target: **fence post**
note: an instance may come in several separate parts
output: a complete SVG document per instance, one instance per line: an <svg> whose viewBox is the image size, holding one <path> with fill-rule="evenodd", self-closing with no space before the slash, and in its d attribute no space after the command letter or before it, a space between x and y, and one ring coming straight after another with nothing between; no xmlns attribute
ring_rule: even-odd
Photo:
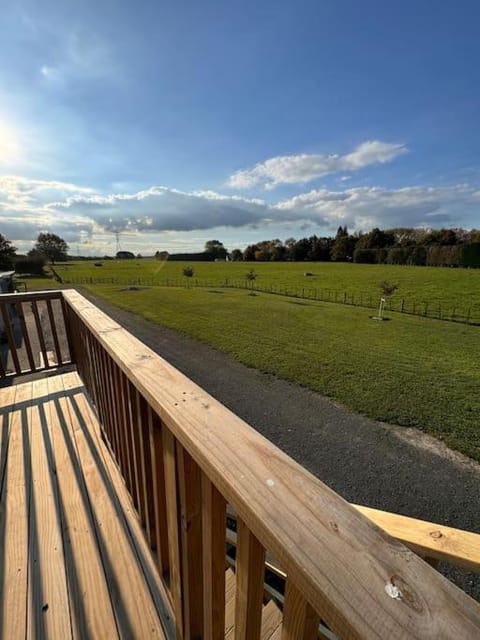
<svg viewBox="0 0 480 640"><path fill-rule="evenodd" d="M343 303L346 304L347 297L347 293L348 292L344 291L344 296Z"/></svg>
<svg viewBox="0 0 480 640"><path fill-rule="evenodd" d="M402 314L404 311L404 299L402 298L401 302L401 306L400 311Z"/></svg>

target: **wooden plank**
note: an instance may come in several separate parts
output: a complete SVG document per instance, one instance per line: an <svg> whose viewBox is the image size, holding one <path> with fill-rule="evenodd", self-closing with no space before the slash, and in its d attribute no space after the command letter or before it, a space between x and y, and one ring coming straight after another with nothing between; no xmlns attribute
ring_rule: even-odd
<svg viewBox="0 0 480 640"><path fill-rule="evenodd" d="M28 579L28 537L30 482L29 429L29 414L31 409L32 383L25 383L17 386L15 400L15 406L10 409L6 425L4 420L2 428L10 428L10 432L1 497L0 524L1 537L0 554L0 600L1 604L0 627L0 638L11 640L25 640L26 634ZM0 391L0 401L3 406L8 406L11 398L5 389Z"/></svg>
<svg viewBox="0 0 480 640"><path fill-rule="evenodd" d="M101 638L107 640L118 638L118 632L100 552L97 542L91 509L75 444L71 422L68 402L64 395L64 377L60 375L48 379L49 396L59 396L57 400L50 400L47 407L55 457L65 555L65 561L73 637L79 640L86 638ZM76 388L81 381L77 377Z"/></svg>
<svg viewBox="0 0 480 640"><path fill-rule="evenodd" d="M131 499L125 487L121 474L101 436L101 429L94 412L85 395L79 394L75 396L75 401L84 420L89 425L92 438L91 444L96 447L100 459L104 465L104 469L114 491L120 507L118 514L119 521L123 524L126 536L130 541L131 547L135 552L138 569L143 572L143 578L148 587L157 612L163 625L167 637L173 637L174 633L173 618L173 612L169 604L167 592L156 570L155 562L149 550L136 512L133 507ZM79 379L76 373L70 373L63 376L66 387L74 385ZM157 633L156 627L152 632L154 637ZM119 571L123 570L120 566Z"/></svg>
<svg viewBox="0 0 480 640"><path fill-rule="evenodd" d="M225 627L225 599L226 595L225 576L225 559L226 505L225 500L203 473L202 479L203 572L204 576L204 636L206 640L218 640L224 637Z"/></svg>
<svg viewBox="0 0 480 640"><path fill-rule="evenodd" d="M271 600L263 607L261 629L261 640L267 640L274 639L280 640L280 636L282 627L282 613L276 604ZM225 594L225 640L234 640L235 630L235 575L231 569L228 569L225 574L225 583L226 587Z"/></svg>
<svg viewBox="0 0 480 640"><path fill-rule="evenodd" d="M25 347L30 368L31 371L35 371L36 367L33 353L29 334L24 315L23 307L21 303L17 303L16 306L17 314L19 319Z"/></svg>
<svg viewBox="0 0 480 640"><path fill-rule="evenodd" d="M225 574L225 638L233 638L235 623L235 590L236 586L235 575L232 569L228 569Z"/></svg>
<svg viewBox="0 0 480 640"><path fill-rule="evenodd" d="M470 571L480 573L480 534L461 530L397 514L387 512L358 505L353 505L357 510L392 536L407 545L420 555L441 561L446 561Z"/></svg>
<svg viewBox="0 0 480 640"><path fill-rule="evenodd" d="M250 531L242 520L238 518L237 523L236 585L235 622L235 640L256 640L260 639L263 597L265 550L261 544Z"/></svg>
<svg viewBox="0 0 480 640"><path fill-rule="evenodd" d="M262 623L261 636L262 640L269 640L276 635L281 635L282 629L282 622L283 618L282 613L274 601L270 600L264 607L262 615Z"/></svg>
<svg viewBox="0 0 480 640"><path fill-rule="evenodd" d="M144 516L143 520L146 531L147 540L149 541L152 548L156 548L155 511L155 507L153 501L153 486L152 467L150 463L150 453L149 430L149 416L148 405L131 383L129 383L135 399L135 409L137 417L135 425L139 437L140 457L141 485L143 488L143 494Z"/></svg>
<svg viewBox="0 0 480 640"><path fill-rule="evenodd" d="M112 439L110 443L117 463L118 465L120 459L119 444L117 408L114 391L113 368L113 364L109 355L104 352L104 356L105 360L104 365L106 370L108 407L110 412L111 430Z"/></svg>
<svg viewBox="0 0 480 640"><path fill-rule="evenodd" d="M83 392L67 395L72 426L78 454L93 515L102 560L110 592L112 604L121 638L165 638L161 622L141 565L138 559L136 546L132 540L117 491L127 492L124 486L113 486L109 472L106 466L104 457L98 447L102 445L97 433L92 432L92 416ZM65 389L71 379L65 373Z"/></svg>
<svg viewBox="0 0 480 640"><path fill-rule="evenodd" d="M175 452L175 441L169 429L163 428L162 433L165 479L165 487L168 537L169 547L169 566L170 570L169 585L175 618L177 640L181 640L183 636L182 578L181 572L180 541L177 483L177 464Z"/></svg>
<svg viewBox="0 0 480 640"><path fill-rule="evenodd" d="M0 497L2 490L6 465L12 417L15 416L15 398L18 385L13 385L0 390Z"/></svg>
<svg viewBox="0 0 480 640"><path fill-rule="evenodd" d="M128 490L130 491L130 485L128 475L128 465L127 446L126 439L127 435L125 409L121 381L121 377L123 374L116 364L112 361L112 371L114 398L114 403L116 408L117 426L118 441L119 445L118 458L118 463Z"/></svg>
<svg viewBox="0 0 480 640"><path fill-rule="evenodd" d="M145 465L143 453L143 445L141 429L141 413L139 403L140 401L138 393L134 386L128 380L128 387L130 396L129 407L132 427L130 433L133 456L132 462L134 467L132 468L134 483L132 494L133 500L139 514L142 525L145 525L146 520L145 516L147 495L146 497L145 476Z"/></svg>
<svg viewBox="0 0 480 640"><path fill-rule="evenodd" d="M331 490L192 382L75 291L63 291L67 304L74 308L84 325L97 336L109 354L128 376L170 432L190 454L262 544L269 549L313 607L337 635L355 638L382 639L388 637L410 637L437 638L443 634L470 637L480 636L480 606L400 543L383 532Z"/></svg>
<svg viewBox="0 0 480 640"><path fill-rule="evenodd" d="M202 480L201 470L191 457L178 443L176 443L177 453L178 479L180 506L182 581L182 590L184 633L185 639L201 638L204 629L203 616L203 577L202 538L202 494L201 490Z"/></svg>
<svg viewBox="0 0 480 640"><path fill-rule="evenodd" d="M38 303L36 299L31 302L32 307L32 311L34 319L38 337L40 346L41 354L43 358L43 362L45 369L50 367L46 346L43 329L38 308Z"/></svg>
<svg viewBox="0 0 480 640"><path fill-rule="evenodd" d="M168 581L169 579L169 554L165 486L165 477L162 436L162 427L159 419L158 419L149 406L148 415L149 442L150 448L150 462L152 470L153 496L155 527L156 557L160 574Z"/></svg>
<svg viewBox="0 0 480 640"><path fill-rule="evenodd" d="M14 336L9 312L7 308L8 305L3 303L3 302L0 298L0 310L2 317L4 325L4 329L7 339L9 347L9 351L12 359L15 371L17 375L21 374L21 368L19 360Z"/></svg>
<svg viewBox="0 0 480 640"><path fill-rule="evenodd" d="M55 352L58 365L62 365L63 363L62 355L60 346L55 318L53 311L52 302L50 298L46 300L47 309L54 345Z"/></svg>
<svg viewBox="0 0 480 640"><path fill-rule="evenodd" d="M287 579L285 593L284 613L283 617L282 640L315 640L318 636L318 630L320 622L320 617L312 608L301 593L296 587L291 580Z"/></svg>
<svg viewBox="0 0 480 640"><path fill-rule="evenodd" d="M120 397L121 427L122 427L124 454L125 466L123 470L123 474L125 482L131 496L134 496L133 450L132 449L132 431L134 428L132 420L133 407L131 410L131 400L129 396L128 381L124 373L119 369L117 369L118 375L118 386Z"/></svg>
<svg viewBox="0 0 480 640"><path fill-rule="evenodd" d="M33 383L33 405L30 412L31 483L29 518L29 554L27 638L72 638L69 604L59 510L58 491L50 428L45 409L48 393L47 378Z"/></svg>

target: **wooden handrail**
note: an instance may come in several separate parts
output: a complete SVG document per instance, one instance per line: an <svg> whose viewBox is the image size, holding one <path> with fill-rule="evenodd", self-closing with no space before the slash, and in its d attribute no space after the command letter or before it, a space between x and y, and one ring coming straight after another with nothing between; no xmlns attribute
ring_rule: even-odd
<svg viewBox="0 0 480 640"><path fill-rule="evenodd" d="M480 605L452 584L402 544L391 537L338 495L74 290L63 291L68 328L80 374L93 397L135 499L135 460L144 468L146 451L131 438L132 424L124 415L132 403L130 390L125 397L111 373L116 370L129 381L141 398L161 420L167 510L179 504L179 513L168 513L169 531L179 516L185 530L176 542L180 550L168 549L175 611L183 606L183 625L193 628L190 616L199 614L188 595L198 593L198 574L189 572L192 554L201 552L202 534L196 523L200 517L196 467L235 510L243 524L241 585L252 585L237 598L237 613L246 639L250 629L258 629L258 612L255 595L258 591L259 578L253 559L261 556L260 546L272 553L286 571L290 592L302 600L301 611L313 609L340 638L480 638ZM114 408L112 401L123 406L113 419L106 414ZM218 564L220 556L218 544L208 560ZM289 629L292 625L293 608L288 609ZM185 629L179 621L177 635L181 638ZM181 575L175 569L181 558ZM141 437L144 421L138 423Z"/></svg>
<svg viewBox="0 0 480 640"><path fill-rule="evenodd" d="M46 290L44 291L23 292L0 294L0 301L9 303L39 301L58 299L62 299L63 290Z"/></svg>

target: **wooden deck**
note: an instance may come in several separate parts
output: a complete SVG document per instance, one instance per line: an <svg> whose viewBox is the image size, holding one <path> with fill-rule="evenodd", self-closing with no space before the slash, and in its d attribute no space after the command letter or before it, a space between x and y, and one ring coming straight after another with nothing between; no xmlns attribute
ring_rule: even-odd
<svg viewBox="0 0 480 640"><path fill-rule="evenodd" d="M0 460L1 488L0 536L0 638L11 640L18 638L164 638L169 626L167 599L124 484L109 451L102 440L97 419L85 395L83 385L77 373L68 373L0 389L0 402L2 422Z"/></svg>
<svg viewBox="0 0 480 640"><path fill-rule="evenodd" d="M436 561L444 560L477 572L480 566L479 535L358 506L354 508L75 291L6 295L0 302L8 343L8 360L0 356L0 377L6 384L16 374L35 374L17 385L0 388L0 639L175 638L179 640L316 640L320 637L366 640L396 638L477 640L480 636L480 606L435 570ZM19 321L24 343L17 347L12 317ZM69 363L77 372L55 371L55 366ZM50 336L55 359L48 358ZM62 349L62 325L68 350Z"/></svg>

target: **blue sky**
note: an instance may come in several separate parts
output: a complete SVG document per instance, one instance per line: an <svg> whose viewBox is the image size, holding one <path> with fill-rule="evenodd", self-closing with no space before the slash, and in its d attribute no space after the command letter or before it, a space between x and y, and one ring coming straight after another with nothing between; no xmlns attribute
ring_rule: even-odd
<svg viewBox="0 0 480 640"><path fill-rule="evenodd" d="M345 223L353 230L366 230L374 226L479 226L480 194L480 71L479 6L477 2L344 0L234 2L86 0L82 1L7 1L3 3L0 35L0 230L25 250L40 230L57 231L82 253L112 252L112 229L122 230L122 246L137 251L200 249L208 238L219 238L230 248L265 238L328 234Z"/></svg>

